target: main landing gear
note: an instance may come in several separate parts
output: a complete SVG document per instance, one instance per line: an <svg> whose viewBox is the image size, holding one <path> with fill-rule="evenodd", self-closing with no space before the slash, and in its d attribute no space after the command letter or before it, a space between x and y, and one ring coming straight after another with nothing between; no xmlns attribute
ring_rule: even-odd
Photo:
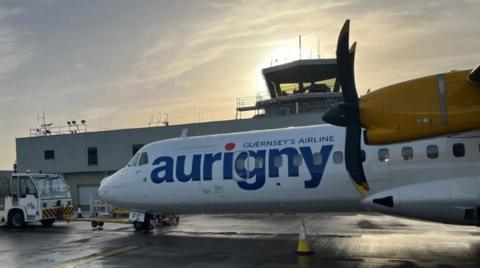
<svg viewBox="0 0 480 268"><path fill-rule="evenodd" d="M146 213L144 222L136 221L133 222L133 225L136 231L148 230L153 228L154 225L169 226L175 226L179 224L180 218L178 215L172 214L155 214L155 215L148 213Z"/></svg>

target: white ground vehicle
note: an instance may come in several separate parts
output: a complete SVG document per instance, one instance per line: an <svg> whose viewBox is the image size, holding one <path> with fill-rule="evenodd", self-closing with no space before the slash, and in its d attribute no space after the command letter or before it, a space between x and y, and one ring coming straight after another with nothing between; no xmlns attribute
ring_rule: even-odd
<svg viewBox="0 0 480 268"><path fill-rule="evenodd" d="M19 173L14 173L9 177L0 178L0 225L7 225L14 228L20 228L29 223L40 222L44 225L49 226L53 224L56 220L61 220L65 217L73 214L72 199L71 200L70 188L62 176L57 174L41 174Z"/></svg>

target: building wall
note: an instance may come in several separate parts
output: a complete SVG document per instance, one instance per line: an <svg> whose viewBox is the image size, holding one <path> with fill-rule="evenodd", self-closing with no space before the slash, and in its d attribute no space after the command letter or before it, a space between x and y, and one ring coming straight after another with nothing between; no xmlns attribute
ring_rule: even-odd
<svg viewBox="0 0 480 268"><path fill-rule="evenodd" d="M306 113L278 117L258 118L220 121L159 127L129 129L48 136L16 138L16 147L18 170L22 172L28 170L32 172L57 173L63 174L71 187L74 204L78 206L78 188L82 185L99 185L102 178L124 166L132 158L132 145L137 144L145 144L164 139L179 137L184 129L188 129L188 136L238 132L243 131L319 124L323 123L320 113ZM87 151L88 147L96 147L98 154L98 165L88 165ZM45 150L54 150L54 159L45 159Z"/></svg>
<svg viewBox="0 0 480 268"><path fill-rule="evenodd" d="M79 192L81 186L96 186L100 185L101 180L112 173L105 172L85 172L83 173L68 173L64 175L67 182L71 188L71 192L73 203L77 208L79 205ZM82 209L86 209L86 207L82 207Z"/></svg>
<svg viewBox="0 0 480 268"><path fill-rule="evenodd" d="M132 156L132 144L147 144L151 142L170 138L179 137L183 129L188 129L188 136L192 136L243 131L315 124L322 123L320 114L314 113L269 118L255 119L233 120L159 127L129 129L48 136L16 138L16 149L18 168L20 172L28 169L32 172L57 173L72 173L116 171L126 164ZM98 155L98 165L87 165L87 151L88 147L97 147ZM54 150L56 158L47 160L43 157L45 150Z"/></svg>
<svg viewBox="0 0 480 268"><path fill-rule="evenodd" d="M9 177L11 177L11 175L13 172L14 171L0 170L0 178Z"/></svg>

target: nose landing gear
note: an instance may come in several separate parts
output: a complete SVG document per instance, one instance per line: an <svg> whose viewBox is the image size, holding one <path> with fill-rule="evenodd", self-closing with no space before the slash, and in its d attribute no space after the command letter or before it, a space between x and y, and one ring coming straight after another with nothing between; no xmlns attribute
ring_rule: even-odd
<svg viewBox="0 0 480 268"><path fill-rule="evenodd" d="M155 215L148 213L146 213L144 222L138 221L133 221L133 225L136 231L139 231L153 229L154 224L155 225L166 226L176 226L179 224L180 218L178 215L172 214L155 214Z"/></svg>
<svg viewBox="0 0 480 268"><path fill-rule="evenodd" d="M147 230L152 228L150 224L150 220L154 218L153 217L152 214L146 213L145 216L145 218L143 222L138 221L134 221L133 224L134 227L136 231L138 231Z"/></svg>
<svg viewBox="0 0 480 268"><path fill-rule="evenodd" d="M156 215L157 224L159 224L163 226L177 226L179 223L180 218L179 215L171 214L159 214L161 215Z"/></svg>

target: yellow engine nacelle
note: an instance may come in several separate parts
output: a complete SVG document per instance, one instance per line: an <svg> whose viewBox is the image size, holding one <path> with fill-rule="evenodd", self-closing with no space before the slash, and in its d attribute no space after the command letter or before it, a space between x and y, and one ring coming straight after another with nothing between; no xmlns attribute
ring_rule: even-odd
<svg viewBox="0 0 480 268"><path fill-rule="evenodd" d="M365 140L366 144L381 144L401 142L461 132L480 128L480 86L469 79L470 71L453 71L448 73L425 77L388 86L372 92L360 98L360 120L366 131Z"/></svg>

